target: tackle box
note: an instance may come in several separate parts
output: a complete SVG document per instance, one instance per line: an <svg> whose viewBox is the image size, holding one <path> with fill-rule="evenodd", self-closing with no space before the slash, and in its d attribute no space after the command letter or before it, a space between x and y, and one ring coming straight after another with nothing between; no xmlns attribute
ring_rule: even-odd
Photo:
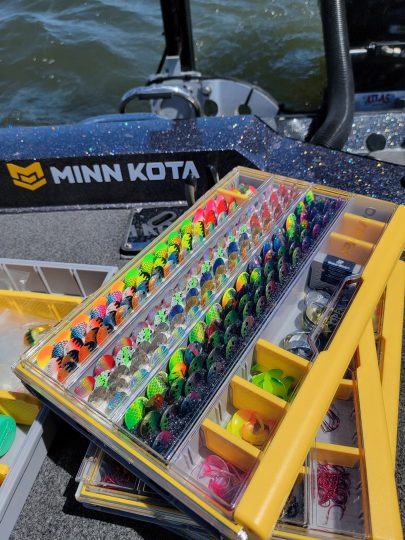
<svg viewBox="0 0 405 540"><path fill-rule="evenodd" d="M134 476L116 462L107 454L91 443L77 475L78 486L75 498L88 508L121 515L130 518L158 523L188 538L210 538L207 533L183 513L171 506L138 478ZM373 318L374 334L374 341L379 358L383 396L391 447L392 459L395 464L399 389L399 374L401 362L401 350L398 345L401 341L402 333L405 286L405 263L399 261L387 284L386 290ZM346 393L345 399L336 399L329 410L316 439L325 443L333 441L333 445L343 445L348 449L357 442L357 429L355 421L360 412L355 410L357 406L351 395ZM273 534L295 532L297 538L308 538L309 534L322 537L321 530L310 530L315 525L307 511L312 507L307 502L313 491L308 490L294 493L295 500L291 497ZM302 510L302 527L305 536L299 535L292 527L297 527L297 517L300 506ZM337 533L336 524L331 525L328 532ZM357 517L364 523L363 507ZM367 496L367 490L359 492L363 498ZM352 428L342 430L344 423ZM348 381L344 381L341 385L347 388ZM367 497L363 502L361 498L362 504L368 505ZM365 353L364 349L360 349L358 354ZM339 521L345 520L344 514ZM301 493L301 501L297 498Z"/></svg>
<svg viewBox="0 0 405 540"><path fill-rule="evenodd" d="M317 433L345 374L365 329L405 246L405 207L293 179L240 167L232 171L153 243L68 316L60 326L26 354L15 367L16 374L53 409L104 447L121 463L159 492L168 493L177 506L213 533L232 538L269 538L300 474ZM238 413L246 408L255 413L256 422ZM397 508L396 495L391 493L393 512ZM214 477L218 466L227 474ZM392 528L396 527L399 516L393 516Z"/></svg>
<svg viewBox="0 0 405 540"><path fill-rule="evenodd" d="M117 267L60 263L0 258L0 338L6 339L9 334L13 350L10 360L3 358L6 362L2 368L11 367L27 346L24 343L24 335L29 326L46 323L52 326L65 317L76 306L81 302L84 296L94 291L113 275ZM6 539L11 532L44 459L56 429L55 420L49 413L46 407L41 407L40 401L25 390L18 379L11 380L5 390L4 370L0 383L0 413L14 417L17 423L16 437L11 448L0 460L0 464L7 473L0 487L0 523L1 537Z"/></svg>
<svg viewBox="0 0 405 540"><path fill-rule="evenodd" d="M84 298L95 292L101 285L110 279L117 269L115 266L96 265L72 263L0 258L0 290L28 291L41 293L79 296Z"/></svg>

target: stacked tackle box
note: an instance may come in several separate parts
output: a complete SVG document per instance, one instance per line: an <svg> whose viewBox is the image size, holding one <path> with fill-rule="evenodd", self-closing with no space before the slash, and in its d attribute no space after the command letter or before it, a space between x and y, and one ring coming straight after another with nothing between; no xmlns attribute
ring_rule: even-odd
<svg viewBox="0 0 405 540"><path fill-rule="evenodd" d="M87 296L95 291L115 273L115 267L0 258L0 339L2 343L0 354L0 413L13 417L17 424L15 438L10 450L0 459L0 466L4 476L0 489L0 529L2 538L8 538L44 459L55 432L56 427L55 422L46 407L41 407L41 402L25 389L17 378L12 378L11 366L28 346L24 341L25 334L33 327L54 325L63 318ZM10 355L3 349L6 343L10 349Z"/></svg>
<svg viewBox="0 0 405 540"><path fill-rule="evenodd" d="M124 466L212 534L235 538L299 537L301 529L310 527L310 534L377 537L384 516L383 538L401 538L390 441L393 437L386 424L371 318L392 276L404 246L404 207L259 171L238 168L232 171L168 230L87 301L81 304L54 332L23 356L14 371L53 409L85 433ZM298 507L295 523L291 526L288 507L293 498L307 501ZM376 489L376 458L380 470L385 471L384 482ZM378 442L370 425L378 424Z"/></svg>

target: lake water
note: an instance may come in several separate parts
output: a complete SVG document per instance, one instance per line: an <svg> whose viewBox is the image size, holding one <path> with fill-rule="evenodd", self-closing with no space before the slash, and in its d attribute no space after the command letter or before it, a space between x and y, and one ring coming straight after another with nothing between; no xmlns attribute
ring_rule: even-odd
<svg viewBox="0 0 405 540"><path fill-rule="evenodd" d="M90 116L117 112L121 95L131 87L143 84L148 76L156 70L164 47L159 1L155 0L92 0L80 3L76 0L2 0L0 7L0 126L33 125L75 122ZM216 0L191 0L197 68L208 75L237 77L258 84L291 110L312 110L320 104L324 80L323 48L320 17L317 0Z"/></svg>

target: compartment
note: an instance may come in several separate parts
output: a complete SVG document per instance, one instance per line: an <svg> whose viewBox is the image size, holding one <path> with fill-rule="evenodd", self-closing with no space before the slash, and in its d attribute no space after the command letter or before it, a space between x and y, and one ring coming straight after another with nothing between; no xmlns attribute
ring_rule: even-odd
<svg viewBox="0 0 405 540"><path fill-rule="evenodd" d="M212 535L198 525L190 518L172 506L142 481L116 462L112 462L108 455L91 445L90 445L76 479L79 484L76 494L76 499L88 508L120 515L133 519L155 523L158 521L161 526L171 529L177 534L189 539L204 540L213 539ZM107 482L103 482L107 474Z"/></svg>
<svg viewBox="0 0 405 540"><path fill-rule="evenodd" d="M105 271L94 268L86 269L82 267L76 267L73 271L76 280L84 296L88 296L98 289L114 272L109 272L108 275Z"/></svg>
<svg viewBox="0 0 405 540"><path fill-rule="evenodd" d="M374 244L369 242L365 241L333 231L330 235L324 249L330 256L354 263L359 267L364 266L369 258L374 248ZM354 273L358 273L355 266Z"/></svg>
<svg viewBox="0 0 405 540"><path fill-rule="evenodd" d="M383 233L386 223L358 215L350 212L345 212L339 226L335 231L347 237L351 237L363 241L374 244L376 244Z"/></svg>
<svg viewBox="0 0 405 540"><path fill-rule="evenodd" d="M79 296L84 296L85 294L75 277L74 273L68 269L50 268L44 268L40 269L40 272L48 290L60 294L66 291L65 294Z"/></svg>
<svg viewBox="0 0 405 540"><path fill-rule="evenodd" d="M282 527L289 524L302 527L307 527L308 523L308 479L309 475L307 466L303 466L302 470L298 476L296 481L279 518L278 527Z"/></svg>
<svg viewBox="0 0 405 540"><path fill-rule="evenodd" d="M377 201L375 207L366 206L370 201L357 197L349 201L343 213L336 223L333 231L325 238L314 258L296 282L280 308L278 320L271 321L260 337L278 343L288 350L310 360L320 351L324 349L344 314L356 290L355 277L361 274L374 248L385 228L395 207L389 203Z"/></svg>
<svg viewBox="0 0 405 540"><path fill-rule="evenodd" d="M276 426L283 414L287 403L279 398L264 391L236 375L231 379L229 387L225 388L206 417L223 428L232 436L259 449L263 448L269 441ZM202 425L204 427L206 420Z"/></svg>
<svg viewBox="0 0 405 540"><path fill-rule="evenodd" d="M356 416L353 398L351 395L348 399L341 399L335 398L326 414L316 438L316 442L320 442L350 446L357 446L358 442L357 437L356 420Z"/></svg>
<svg viewBox="0 0 405 540"><path fill-rule="evenodd" d="M255 171L240 167L237 174L224 183L222 189L232 193L235 195L241 195L247 198L251 197L264 183L270 180L271 176L270 174L259 171Z"/></svg>
<svg viewBox="0 0 405 540"><path fill-rule="evenodd" d="M309 362L283 349L272 343L260 338L257 342L255 349L256 356L255 358L256 362L251 365L249 380L256 386L263 389L263 391L287 401L292 399L294 392L309 369ZM261 378L263 374L265 378Z"/></svg>
<svg viewBox="0 0 405 540"><path fill-rule="evenodd" d="M199 431L195 432L186 445L177 453L173 462L169 467L182 475L185 480L193 482L198 479L198 489L206 488L213 502L220 505L224 511L232 512L254 472L259 459L261 450L232 433L208 418L203 421ZM307 492L308 470L304 465L298 475L297 480L287 501L280 519L280 523L291 523L303 526L308 520ZM237 467L238 471L244 473L243 482L237 484L239 489L232 491L232 498L218 497L218 492L212 493L213 487L209 483L201 470L210 464L210 460L214 460L213 465L218 458L221 470L224 466L224 462L232 467ZM320 442L319 447L321 451L324 450ZM269 417L273 416L273 412L269 412Z"/></svg>
<svg viewBox="0 0 405 540"><path fill-rule="evenodd" d="M1 286L2 289L12 289L18 291L29 291L43 293L49 293L51 292L44 282L40 274L37 266L34 266L28 262L25 264L20 264L12 262L4 263L2 265L5 281L9 280L8 286Z"/></svg>
<svg viewBox="0 0 405 540"><path fill-rule="evenodd" d="M101 460L99 453L97 457L98 460L97 467L94 467L89 476L89 483L94 487L125 492L136 492L140 481L133 476L130 472L114 460L107 454L104 453Z"/></svg>
<svg viewBox="0 0 405 540"><path fill-rule="evenodd" d="M98 266L64 263L0 258L0 289L9 289L42 293L86 296L97 290L116 271L116 267L108 266Z"/></svg>
<svg viewBox="0 0 405 540"><path fill-rule="evenodd" d="M206 540L212 536L198 525L187 516L173 507L137 477L133 475L102 451L91 444L75 480L80 483L76 493L76 499L87 507L128 516L133 519L141 520L150 518L159 519L163 525L168 521L173 527L180 528L176 531L179 535L185 526L191 528L197 537ZM280 524L306 525L307 517L307 487L308 467L303 467L298 477L295 485L288 499L280 519Z"/></svg>
<svg viewBox="0 0 405 540"><path fill-rule="evenodd" d="M311 493L309 513L310 515L309 530L327 531L335 534L343 534L362 538L366 537L364 514L365 495L362 488L362 478L359 461L359 451L355 448L317 443L316 448L311 451L310 457L311 479Z"/></svg>
<svg viewBox="0 0 405 540"><path fill-rule="evenodd" d="M288 292L278 309L277 318L272 317L259 336L267 341L278 343L285 349L308 360L313 360L317 353L325 349L330 339L343 317L360 283L359 277L364 267L360 264L366 260L361 258L365 252L352 257L356 263L337 258L338 246L342 246L346 241L343 236L332 231L324 240L314 258L309 261ZM350 240L350 246L364 246L364 242ZM367 253L367 258L374 247L370 245L370 249ZM337 223L338 227L345 214Z"/></svg>
<svg viewBox="0 0 405 540"><path fill-rule="evenodd" d="M280 420L284 412L286 405L285 401L272 394L266 392L238 376L234 376L231 380L230 385L230 396L233 407L237 410L245 409L253 411L259 414L262 419L266 422L271 421L275 423Z"/></svg>
<svg viewBox="0 0 405 540"><path fill-rule="evenodd" d="M250 471L253 467L257 458L259 457L259 450L240 438L214 423L207 418L202 424L201 429L204 443L206 448L241 470L246 471Z"/></svg>
<svg viewBox="0 0 405 540"><path fill-rule="evenodd" d="M218 445L205 444L212 450L222 457L226 458L225 451L229 450L229 445L223 443L223 439L235 445L239 451L240 447L254 456L268 444L279 422L282 418L287 408L287 401L265 389L259 387L247 379L251 379L251 368L255 361L261 361L263 366L271 370L278 370L282 367L286 377L294 378L294 385L290 379L290 383L294 389L306 372L308 362L297 358L276 346L259 340L256 346L256 352L250 347L241 363L239 363L235 374L212 402L201 425L204 434L208 430L211 440L218 441ZM190 439L198 440L200 436L199 431L199 424L197 423L192 433L174 455L174 462L178 453L182 454ZM175 430L176 424L179 420L178 408L172 407L175 418L172 423L165 427L170 430ZM238 431L238 427L245 426L245 432Z"/></svg>
<svg viewBox="0 0 405 540"><path fill-rule="evenodd" d="M214 505L219 505L224 512L231 512L238 500L256 463L259 454L259 450L235 436L213 422L207 418L203 424L199 433L191 439L190 443L179 453L174 463L170 468L181 474L186 481L199 491L204 493Z"/></svg>
<svg viewBox="0 0 405 540"><path fill-rule="evenodd" d="M363 196L357 195L352 198L348 206L347 211L354 215L385 224L389 223L390 219L396 208L396 205L390 202ZM350 235L355 236L351 232Z"/></svg>

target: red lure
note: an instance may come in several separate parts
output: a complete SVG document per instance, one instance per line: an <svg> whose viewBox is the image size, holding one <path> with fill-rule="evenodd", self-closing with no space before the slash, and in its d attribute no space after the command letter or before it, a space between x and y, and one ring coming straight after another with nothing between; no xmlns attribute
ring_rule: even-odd
<svg viewBox="0 0 405 540"><path fill-rule="evenodd" d="M202 478L210 478L208 485L208 487L211 491L224 500L230 503L237 493L245 480L247 475L230 463L215 455L209 455L204 461L201 466L199 477Z"/></svg>

